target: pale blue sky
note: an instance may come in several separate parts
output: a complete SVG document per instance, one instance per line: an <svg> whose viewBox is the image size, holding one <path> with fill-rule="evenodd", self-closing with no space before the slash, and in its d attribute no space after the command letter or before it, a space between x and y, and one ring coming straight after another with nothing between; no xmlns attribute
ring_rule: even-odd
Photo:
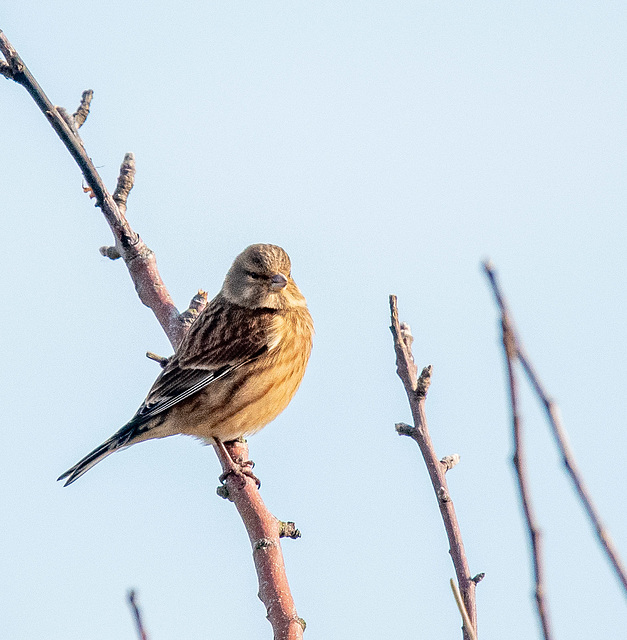
<svg viewBox="0 0 627 640"><path fill-rule="evenodd" d="M480 638L539 638L533 605L530 566L510 461L511 447L497 315L479 264L488 255L495 261L529 352L561 408L578 461L618 547L627 559L627 517L624 500L626 431L627 331L626 279L627 9L619 3L238 2L36 2L4 2L0 24L54 103L74 109L84 88L95 90L92 113L82 132L88 151L112 187L125 151L136 153L138 174L127 212L133 226L156 252L162 275L181 309L200 286L214 295L235 255L254 241L279 243L291 254L294 277L309 300L318 333L304 385L283 415L249 442L265 501L277 517L296 521L304 538L283 543L291 585L309 640L462 637L448 581L453 571L431 486L415 445L394 433L394 423L411 418L395 369L388 319L388 293L398 294L401 316L414 328L416 362L435 366L427 414L438 454L460 453L463 462L448 474L472 573L487 572L477 591ZM0 199L4 228L0 289L3 301L2 429L0 502L3 510L0 597L2 636L12 639L132 639L136 636L124 598L127 588L137 588L151 638L270 638L245 532L233 506L214 495L220 468L212 451L185 437L140 444L103 462L66 490L54 478L130 419L159 371L143 352L168 353L168 343L150 312L140 305L123 264L102 259L97 248L112 241L106 222L83 193L78 169L26 92L6 80L0 83L1 148ZM523 406L533 492L545 542L549 605L557 640L622 636L627 620L625 600L575 500L536 404L526 391Z"/></svg>

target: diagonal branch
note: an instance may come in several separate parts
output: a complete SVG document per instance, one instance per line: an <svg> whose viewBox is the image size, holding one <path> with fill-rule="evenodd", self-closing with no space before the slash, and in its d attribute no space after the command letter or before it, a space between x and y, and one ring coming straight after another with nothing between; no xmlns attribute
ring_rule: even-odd
<svg viewBox="0 0 627 640"><path fill-rule="evenodd" d="M425 462L437 499L449 542L450 551L463 601L470 620L471 629L464 625L464 640L476 637L477 619L475 593L476 581L471 576L465 552L461 533L445 476L448 465L436 455L427 425L425 406L426 397L430 382L432 369L430 365L422 370L421 375L417 377L417 370L411 350L413 339L409 326L399 321L396 295L390 295L391 327L396 355L397 372L405 388L408 398L414 422L414 427L402 424L397 424L397 433L411 437L418 444Z"/></svg>
<svg viewBox="0 0 627 640"><path fill-rule="evenodd" d="M144 627L141 612L137 603L136 593L134 589L133 589L128 592L127 598L132 611L138 635L138 640L148 640L148 635Z"/></svg>
<svg viewBox="0 0 627 640"><path fill-rule="evenodd" d="M506 303L502 292L499 286L495 269L490 262L486 261L483 266L492 288L502 316L508 318L508 323L516 349L516 355L538 397L544 406L549 424L562 458L565 467L595 531L596 535L610 562L623 588L627 594L627 572L620 558L608 531L603 524L597 509L579 471L568 441L568 438L556 405L549 395L540 381L516 332Z"/></svg>
<svg viewBox="0 0 627 640"><path fill-rule="evenodd" d="M91 192L112 230L115 238L115 247L102 247L101 253L113 259L123 256L141 301L151 308L175 349L196 317L207 303L206 293L202 290L195 295L186 311L179 314L158 272L154 254L131 228L125 217L126 201L133 184L135 170L133 154L127 154L122 165L117 186L113 196L108 192L84 148L77 129L86 118L91 98L91 92L85 92L78 110L73 117L52 105L4 34L0 30L0 49L7 62L0 62L0 73L24 86L41 109L80 167ZM272 515L263 502L254 482L248 480L242 485L237 476L229 475L226 480L227 494L234 502L241 516L253 546L254 561L259 578L259 594L268 611L268 618L273 626L275 640L302 640L304 621L298 618L287 580L279 539L283 537L297 538L301 535L292 522L281 522ZM246 443L226 443L230 451L216 451L225 472L234 465L230 458L247 460L248 451ZM139 625L138 611L132 593L129 598ZM163 358L149 354L155 359L162 362Z"/></svg>
<svg viewBox="0 0 627 640"><path fill-rule="evenodd" d="M100 208L113 233L118 253L125 261L139 297L143 304L151 308L172 344L175 348L184 335L184 329L179 320L179 314L159 274L154 254L131 227L124 214L126 198L121 209L108 191L89 156L78 133L78 127L85 120L91 95L86 91L75 116L69 116L64 110L53 105L4 34L0 30L0 49L6 60L0 72L25 87L77 163L96 201L96 206ZM132 175L128 183L130 164L135 161L129 153L120 169L125 179L126 197L132 185Z"/></svg>

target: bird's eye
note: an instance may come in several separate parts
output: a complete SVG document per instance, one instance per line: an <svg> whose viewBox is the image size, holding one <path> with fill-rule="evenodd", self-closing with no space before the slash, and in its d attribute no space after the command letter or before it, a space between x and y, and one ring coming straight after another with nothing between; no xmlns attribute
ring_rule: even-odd
<svg viewBox="0 0 627 640"><path fill-rule="evenodd" d="M246 271L246 275L254 279L259 280L263 279L266 277L258 273L250 271Z"/></svg>

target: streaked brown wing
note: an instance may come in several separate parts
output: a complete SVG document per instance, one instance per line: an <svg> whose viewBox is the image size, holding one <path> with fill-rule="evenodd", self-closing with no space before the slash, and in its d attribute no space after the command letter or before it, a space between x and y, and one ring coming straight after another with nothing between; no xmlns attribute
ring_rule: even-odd
<svg viewBox="0 0 627 640"><path fill-rule="evenodd" d="M177 352L171 359L153 385L142 405L128 424L137 427L182 401L194 395L211 384L254 360L266 351L272 335L273 319L277 311L265 309L251 310L228 303L219 295L209 304L192 325Z"/></svg>
<svg viewBox="0 0 627 640"><path fill-rule="evenodd" d="M236 305L225 300L222 296L218 295L207 306L190 328L176 354L181 368L191 367L209 369L237 363L256 353L270 342L274 328L274 319L280 312L274 309L257 308L250 309Z"/></svg>

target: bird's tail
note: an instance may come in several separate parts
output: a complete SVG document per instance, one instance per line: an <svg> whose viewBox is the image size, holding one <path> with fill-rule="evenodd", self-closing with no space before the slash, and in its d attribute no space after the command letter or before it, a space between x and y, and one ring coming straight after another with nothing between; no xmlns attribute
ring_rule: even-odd
<svg viewBox="0 0 627 640"><path fill-rule="evenodd" d="M72 483L103 459L112 453L128 446L128 438L121 438L118 432L82 459L57 479L58 481L66 479L64 486L68 486Z"/></svg>

